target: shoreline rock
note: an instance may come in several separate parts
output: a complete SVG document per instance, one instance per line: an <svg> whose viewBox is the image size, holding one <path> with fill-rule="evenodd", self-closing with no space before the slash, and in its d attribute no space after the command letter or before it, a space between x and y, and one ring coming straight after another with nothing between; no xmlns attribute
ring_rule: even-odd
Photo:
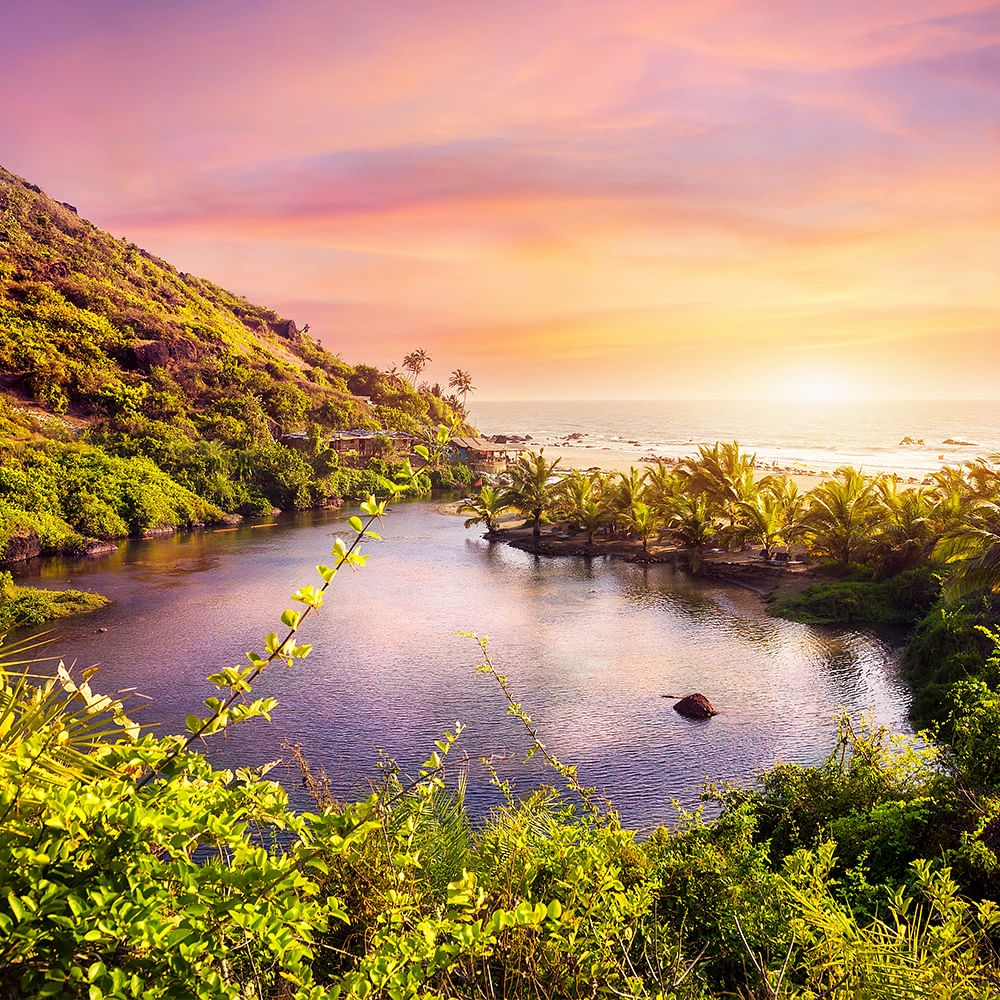
<svg viewBox="0 0 1000 1000"><path fill-rule="evenodd" d="M0 565L7 565L12 563L23 562L41 555L41 548L40 541L36 532L32 530L31 531L12 534L8 540L0 556Z"/></svg>
<svg viewBox="0 0 1000 1000"><path fill-rule="evenodd" d="M80 547L76 554L90 558L95 558L113 553L118 551L118 546L114 542L95 539L87 539Z"/></svg>

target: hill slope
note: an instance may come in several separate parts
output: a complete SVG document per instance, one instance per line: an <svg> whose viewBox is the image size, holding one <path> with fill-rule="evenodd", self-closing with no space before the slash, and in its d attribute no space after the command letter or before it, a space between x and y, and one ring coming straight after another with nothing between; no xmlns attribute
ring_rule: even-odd
<svg viewBox="0 0 1000 1000"><path fill-rule="evenodd" d="M295 322L175 267L130 243L119 240L78 216L75 207L50 199L41 189L0 168L0 505L0 562L8 537L34 533L43 552L78 547L89 538L101 539L219 519L224 512L261 513L277 507L310 507L371 490L390 468L344 469L322 443L325 431L352 428L410 430L455 417L449 402L366 365L349 366L297 329ZM284 433L308 431L309 446L305 455L279 443Z"/></svg>

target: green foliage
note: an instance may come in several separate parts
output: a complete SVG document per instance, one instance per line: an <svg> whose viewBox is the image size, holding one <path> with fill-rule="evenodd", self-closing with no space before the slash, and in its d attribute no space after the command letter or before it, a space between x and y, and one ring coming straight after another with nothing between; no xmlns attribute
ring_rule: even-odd
<svg viewBox="0 0 1000 1000"><path fill-rule="evenodd" d="M997 608L993 600L971 598L953 607L937 606L920 622L903 654L902 667L914 688L914 698L911 708L912 717L920 724L945 723L945 734L950 710L950 690L952 685L970 679L989 678L986 665L993 648L991 638L980 629L997 621Z"/></svg>
<svg viewBox="0 0 1000 1000"><path fill-rule="evenodd" d="M846 869L861 867L878 883L898 884L906 879L909 863L932 848L945 832L934 827L952 807L944 805L950 790L937 768L939 752L931 745L894 736L888 730L863 720L858 729L847 717L841 719L838 745L824 763L814 768L782 763L761 775L758 790L726 789L719 795L725 806L749 808L756 821L758 837L769 843L772 859L776 861L824 838L834 839L839 845L842 866Z"/></svg>
<svg viewBox="0 0 1000 1000"><path fill-rule="evenodd" d="M953 683L947 692L951 704L948 725L950 742L955 752L957 764L964 779L978 789L1000 787L1000 699L997 692L1000 685L1000 633L979 626L977 630L994 646L979 675Z"/></svg>
<svg viewBox="0 0 1000 1000"><path fill-rule="evenodd" d="M796 621L820 624L863 623L882 624L913 624L926 615L940 594L940 584L930 567L916 567L880 583L848 581L812 584L801 593L778 597L769 607L770 614Z"/></svg>
<svg viewBox="0 0 1000 1000"><path fill-rule="evenodd" d="M15 585L9 571L0 571L0 630L21 626L40 624L55 619L94 610L105 605L108 601L102 596L77 590L51 591Z"/></svg>
<svg viewBox="0 0 1000 1000"><path fill-rule="evenodd" d="M34 530L41 540L44 552L78 548L81 536L104 539L161 528L185 527L221 518L221 510L178 484L147 458L115 458L91 446L50 443L42 447L16 450L0 448L4 460L0 473L0 502L9 509L10 524L16 523L20 530Z"/></svg>

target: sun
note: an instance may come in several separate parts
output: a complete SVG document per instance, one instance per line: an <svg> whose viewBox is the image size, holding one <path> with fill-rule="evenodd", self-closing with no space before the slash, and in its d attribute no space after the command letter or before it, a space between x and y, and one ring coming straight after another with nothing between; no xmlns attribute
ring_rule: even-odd
<svg viewBox="0 0 1000 1000"><path fill-rule="evenodd" d="M782 398L799 402L835 402L849 399L854 397L849 381L839 373L810 371L790 374L781 381L778 395Z"/></svg>

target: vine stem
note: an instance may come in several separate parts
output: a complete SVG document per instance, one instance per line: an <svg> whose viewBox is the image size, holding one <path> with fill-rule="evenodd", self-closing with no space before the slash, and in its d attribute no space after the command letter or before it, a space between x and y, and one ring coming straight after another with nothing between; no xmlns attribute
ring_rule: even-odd
<svg viewBox="0 0 1000 1000"><path fill-rule="evenodd" d="M156 767L149 770L134 786L134 790L140 790L152 781L161 770L179 755L187 751L195 740L203 736L220 717L224 716L242 695L243 690L233 692L227 700L216 709L214 713L204 720L199 728L188 736L184 742L169 753ZM317 608L309 603L294 626L290 627L286 636L277 646L275 650L244 679L248 688L275 659L285 659L287 646L298 630L300 624ZM372 525L378 518L379 514L372 514L347 549L334 566L334 572L319 590L320 595L324 594L331 584L336 574L344 565L365 536Z"/></svg>

